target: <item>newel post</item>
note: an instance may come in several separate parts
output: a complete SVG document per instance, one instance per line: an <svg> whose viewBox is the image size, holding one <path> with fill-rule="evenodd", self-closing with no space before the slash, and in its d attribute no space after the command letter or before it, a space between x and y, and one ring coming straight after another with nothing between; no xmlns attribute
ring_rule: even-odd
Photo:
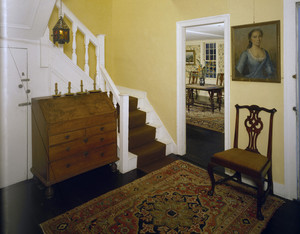
<svg viewBox="0 0 300 234"><path fill-rule="evenodd" d="M100 34L96 36L98 41L97 52L96 51L97 61L97 73L98 77L97 82L98 82L97 84L100 88L101 90L105 91L105 84L104 79L101 72L98 72L98 68L100 71L100 66L106 67L105 66L105 36L104 34Z"/></svg>
<svg viewBox="0 0 300 234"><path fill-rule="evenodd" d="M128 131L129 125L129 96L127 95L120 95L120 104L119 102L120 108L120 115L119 119L120 125L120 132L119 136L120 136L119 142L119 146L120 154L119 153L120 158L119 165L119 169L121 173L125 173L129 170L128 167L128 135L129 129Z"/></svg>

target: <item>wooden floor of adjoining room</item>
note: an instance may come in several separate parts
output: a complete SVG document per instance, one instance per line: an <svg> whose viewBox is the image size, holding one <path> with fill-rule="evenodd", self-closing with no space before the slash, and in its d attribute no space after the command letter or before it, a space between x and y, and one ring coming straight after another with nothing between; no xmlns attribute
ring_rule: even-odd
<svg viewBox="0 0 300 234"><path fill-rule="evenodd" d="M134 170L124 174L112 173L109 166L105 166L54 185L55 193L53 199L46 199L44 195L44 188L40 186L32 179L18 183L0 190L0 222L0 233L9 234L31 234L42 233L39 224L47 220L65 212L90 200L101 195L126 184L145 175L145 173L139 170ZM183 156L172 155L167 156L176 159L181 159L192 163L205 169L213 151L223 149L223 137L222 133L218 133L207 130L194 128L187 125L187 155ZM282 207L278 209L269 223L264 233L300 233L300 206L299 202L293 201L287 201ZM222 168L217 172L222 173Z"/></svg>

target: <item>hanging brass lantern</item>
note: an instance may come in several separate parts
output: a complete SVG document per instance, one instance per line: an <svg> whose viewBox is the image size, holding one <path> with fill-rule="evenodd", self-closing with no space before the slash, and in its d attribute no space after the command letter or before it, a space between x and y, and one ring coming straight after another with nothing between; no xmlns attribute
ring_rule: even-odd
<svg viewBox="0 0 300 234"><path fill-rule="evenodd" d="M70 38L69 35L69 31L70 31L68 26L67 25L64 21L61 15L58 21L54 27L53 30L53 43L55 44L57 41L60 44L64 44L69 42Z"/></svg>

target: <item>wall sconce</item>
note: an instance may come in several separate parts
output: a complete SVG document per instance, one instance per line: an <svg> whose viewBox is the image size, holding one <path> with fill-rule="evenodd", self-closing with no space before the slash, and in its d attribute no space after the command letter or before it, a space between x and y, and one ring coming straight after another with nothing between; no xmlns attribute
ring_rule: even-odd
<svg viewBox="0 0 300 234"><path fill-rule="evenodd" d="M69 34L70 29L64 21L62 15L62 0L60 2L60 16L58 21L54 27L53 30L53 41L54 45L57 41L60 44L64 44L69 42L70 39Z"/></svg>

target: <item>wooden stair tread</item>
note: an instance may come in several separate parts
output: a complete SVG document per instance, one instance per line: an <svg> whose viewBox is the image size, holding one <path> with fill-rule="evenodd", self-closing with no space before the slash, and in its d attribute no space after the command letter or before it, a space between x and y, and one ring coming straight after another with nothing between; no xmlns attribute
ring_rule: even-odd
<svg viewBox="0 0 300 234"><path fill-rule="evenodd" d="M144 155L148 155L154 153L163 149L164 151L165 147L165 144L162 143L157 141L154 141L149 143L133 149L132 148L131 152L139 156Z"/></svg>
<svg viewBox="0 0 300 234"><path fill-rule="evenodd" d="M135 136L141 134L145 132L150 132L154 130L155 132L155 128L151 126L147 125L144 125L142 126L130 129L129 133L129 137Z"/></svg>
<svg viewBox="0 0 300 234"><path fill-rule="evenodd" d="M130 96L129 97L129 110L130 112L133 111L137 109L138 99L134 97Z"/></svg>
<svg viewBox="0 0 300 234"><path fill-rule="evenodd" d="M137 110L133 110L135 111L130 111L129 114L129 128L131 129L136 127L145 125L146 119L146 113L143 111Z"/></svg>
<svg viewBox="0 0 300 234"><path fill-rule="evenodd" d="M166 144L160 142L155 140L156 132L156 127L151 126L146 124L146 112L137 109L138 103L138 99L130 96L129 99L129 151L134 154L138 156L137 161L137 166L139 169L143 167L145 172L149 172L156 169L168 164L174 160L167 159L166 155Z"/></svg>

